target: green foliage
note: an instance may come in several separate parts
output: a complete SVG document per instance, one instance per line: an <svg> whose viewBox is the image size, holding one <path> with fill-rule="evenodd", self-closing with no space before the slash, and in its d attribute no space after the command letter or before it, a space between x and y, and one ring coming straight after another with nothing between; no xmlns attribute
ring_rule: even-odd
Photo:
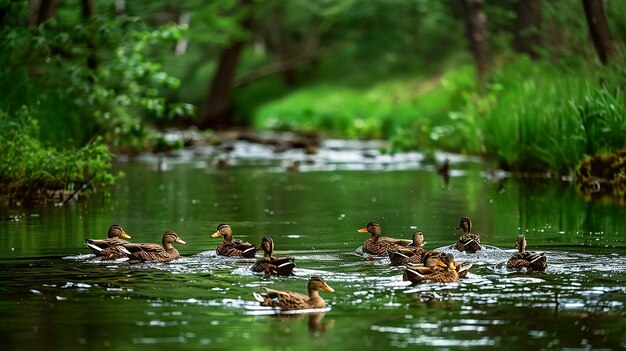
<svg viewBox="0 0 626 351"><path fill-rule="evenodd" d="M27 105L31 115L39 121L42 141L71 146L81 146L93 139L95 135L102 135L106 141L115 144L123 138L133 137L136 129L143 128L142 122L149 116L160 118L172 118L178 115L189 115L192 111L191 105L185 104L168 105L160 95L159 87L174 89L180 85L179 81L163 73L161 65L148 59L152 47L165 45L180 37L181 28L170 25L149 31L143 23L133 18L96 16L88 20L72 18L71 12L60 9L59 19L52 19L35 27L24 25L25 18L19 8L8 14L23 19L18 26L0 26L3 35L0 41L0 49L7 54L0 56L0 65L10 68L0 71L0 84L4 87L0 93L0 108L10 114Z"/></svg>
<svg viewBox="0 0 626 351"><path fill-rule="evenodd" d="M40 129L36 120L30 116L28 109L24 108L18 111L12 117L0 110L0 182L1 186L0 197L7 197L20 200L40 200L51 195L48 191L64 190L82 192L108 186L114 182L115 178L110 172L111 165L110 160L113 155L102 142L101 138L97 138L83 147L76 149L63 149L56 147L45 147L39 140L38 136Z"/></svg>

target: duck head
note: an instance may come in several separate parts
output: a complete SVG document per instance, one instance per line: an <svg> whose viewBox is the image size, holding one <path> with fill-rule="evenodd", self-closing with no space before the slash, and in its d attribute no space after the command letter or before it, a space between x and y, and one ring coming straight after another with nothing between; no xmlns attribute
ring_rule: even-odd
<svg viewBox="0 0 626 351"><path fill-rule="evenodd" d="M365 227L358 230L359 233L370 233L373 237L376 236L380 236L381 232L381 228L380 225L376 222L369 222Z"/></svg>
<svg viewBox="0 0 626 351"><path fill-rule="evenodd" d="M274 247L273 239L270 237L263 237L261 243L259 247L264 253L264 257L271 257Z"/></svg>
<svg viewBox="0 0 626 351"><path fill-rule="evenodd" d="M413 246L417 247L415 248L420 248L424 246L426 244L424 241L423 233L420 231L416 231L413 235Z"/></svg>
<svg viewBox="0 0 626 351"><path fill-rule="evenodd" d="M172 247L172 243L176 243L184 245L186 245L186 242L181 239L180 238L176 232L172 230L169 230L164 233L162 240L163 246L165 248Z"/></svg>
<svg viewBox="0 0 626 351"><path fill-rule="evenodd" d="M309 292L322 290L329 292L334 292L334 289L329 286L324 280L323 278L319 277L311 277L308 283L308 290Z"/></svg>
<svg viewBox="0 0 626 351"><path fill-rule="evenodd" d="M446 254L446 256L445 260L438 260L437 265L441 267L447 268L451 270L456 270L456 262L452 254Z"/></svg>
<svg viewBox="0 0 626 351"><path fill-rule="evenodd" d="M108 233L108 238L114 238L129 239L132 237L126 233L121 227L121 226L114 224L109 228Z"/></svg>
<svg viewBox="0 0 626 351"><path fill-rule="evenodd" d="M220 236L224 236L224 240L229 241L231 240L232 236L232 230L230 226L228 224L222 223L217 226L217 231L211 235L211 237L216 238Z"/></svg>
<svg viewBox="0 0 626 351"><path fill-rule="evenodd" d="M460 221L460 223L458 227L455 228L458 230L464 230L462 231L466 234L470 234L471 232L471 225L472 227L471 220L467 217L462 217Z"/></svg>

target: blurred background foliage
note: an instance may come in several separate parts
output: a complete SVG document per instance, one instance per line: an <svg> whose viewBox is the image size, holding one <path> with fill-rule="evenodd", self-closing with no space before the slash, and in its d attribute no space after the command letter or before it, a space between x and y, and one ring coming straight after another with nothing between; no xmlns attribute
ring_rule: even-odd
<svg viewBox="0 0 626 351"><path fill-rule="evenodd" d="M27 150L64 155L105 147L112 152L138 152L150 149L158 138L154 131L164 127L215 129L237 126L309 132L339 137L390 139L389 151L415 149L425 151L440 149L493 157L505 168L570 174L581 159L599 152L609 152L626 147L625 75L626 2L613 0L514 0L492 1L468 0L317 0L262 1L258 0L112 1L0 0L0 124L0 167L6 180L15 176L9 169L34 167L20 164L15 150L31 145ZM602 5L610 38L605 58L595 52L585 5ZM62 179L61 173L49 176Z"/></svg>

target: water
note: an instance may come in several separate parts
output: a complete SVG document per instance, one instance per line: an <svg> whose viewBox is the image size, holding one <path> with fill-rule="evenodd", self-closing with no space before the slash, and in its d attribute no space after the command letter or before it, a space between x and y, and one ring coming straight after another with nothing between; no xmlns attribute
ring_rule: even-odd
<svg viewBox="0 0 626 351"><path fill-rule="evenodd" d="M489 164L445 154L451 161L451 178L447 186L420 154L406 154L393 157L379 155L373 145L333 143L322 149L312 165L304 161L298 174L284 170L295 159L306 161L306 156L291 150L277 155L257 145L239 144L229 155L232 168L214 168L215 150L206 147L172 157L145 157L135 161L115 163L115 168L126 173L109 198L45 208L0 209L0 215L21 215L18 221L0 221L1 240L0 253L0 326L6 349L83 349L87 350L222 349L236 350L385 349L425 347L448 349L621 349L626 347L626 273L624 208L610 203L586 203L569 183L554 181L521 182L506 178L498 183L488 177ZM373 219L381 223L384 235L409 238L416 229L423 230L428 248L446 249L460 235L454 228L462 216L472 217L474 230L488 246L476 255L455 253L458 262L473 265L467 278L455 284L425 284L413 286L403 281L401 268L388 266L388 260L367 260L357 253L366 236L355 231ZM110 224L118 223L138 242L158 242L165 229L175 229L188 246L177 246L184 257L171 263L139 264L95 261L83 243L85 238L103 238ZM258 244L263 236L273 236L277 254L294 256L297 264L294 277L262 277L248 271L254 260L234 260L215 256L214 249L220 240L209 238L222 221L230 224L236 237ZM267 287L304 292L309 276L322 275L336 293L321 292L327 303L327 309L308 314L272 315L253 300L251 292ZM545 252L550 266L544 274L510 273L504 268L519 233L526 234L530 250ZM258 157L247 157L253 147Z"/></svg>

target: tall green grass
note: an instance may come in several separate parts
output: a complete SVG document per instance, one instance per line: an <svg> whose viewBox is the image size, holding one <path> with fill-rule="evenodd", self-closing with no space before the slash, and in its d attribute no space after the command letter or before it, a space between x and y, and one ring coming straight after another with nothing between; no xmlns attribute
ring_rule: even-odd
<svg viewBox="0 0 626 351"><path fill-rule="evenodd" d="M571 174L578 162L586 156L626 147L626 71L620 61L606 68L591 64L576 66L560 66L550 62L536 62L524 57L515 56L508 59L493 72L486 89L478 90L474 84L474 73L471 65L455 66L441 75L430 78L395 78L362 88L340 85L321 84L305 88L263 105L256 111L254 123L259 128L305 131L321 131L335 136L366 138L383 138L391 140L392 150L409 149L429 150L436 148L491 157L499 161L502 167L524 171L551 171L561 174Z"/></svg>
<svg viewBox="0 0 626 351"><path fill-rule="evenodd" d="M535 63L523 58L501 68L494 77L496 88L486 95L494 97L494 102L484 117L476 116L472 118L483 120L485 154L495 156L505 166L525 170L551 170L560 174L571 173L580 160L586 156L626 147L626 102L622 85L625 77L621 68L617 66L598 69L599 75L585 66L575 71L557 70L544 63Z"/></svg>

